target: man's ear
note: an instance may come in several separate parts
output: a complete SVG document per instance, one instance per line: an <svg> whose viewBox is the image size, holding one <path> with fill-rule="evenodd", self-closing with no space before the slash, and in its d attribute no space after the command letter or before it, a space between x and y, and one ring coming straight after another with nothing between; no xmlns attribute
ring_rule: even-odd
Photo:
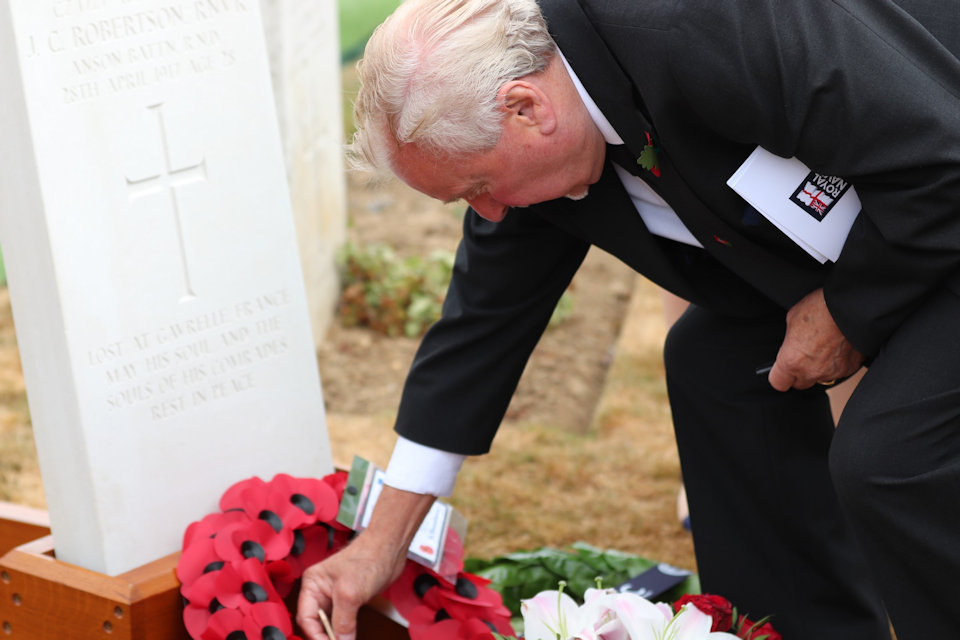
<svg viewBox="0 0 960 640"><path fill-rule="evenodd" d="M542 135L550 135L557 128L557 117L554 104L541 86L526 79L521 79L508 82L502 85L497 95L498 104L517 125L529 127L537 127Z"/></svg>

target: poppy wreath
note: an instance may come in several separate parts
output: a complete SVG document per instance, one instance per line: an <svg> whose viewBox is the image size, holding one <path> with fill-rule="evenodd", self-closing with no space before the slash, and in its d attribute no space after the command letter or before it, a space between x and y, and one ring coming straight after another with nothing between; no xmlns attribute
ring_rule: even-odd
<svg viewBox="0 0 960 640"><path fill-rule="evenodd" d="M298 640L286 599L296 593L300 577L307 568L341 550L350 540L354 532L335 520L348 476L345 472L337 472L321 479L296 478L280 473L267 483L256 476L229 487L219 501L220 511L189 525L184 534L182 553L176 571L185 603L183 618L188 634L195 640ZM500 594L488 587L490 581L459 571L454 585L427 568L408 560L404 572L383 594L409 623L410 640L490 640L495 632L510 637L515 635L510 624L510 612L503 604ZM462 567L463 544L452 530L446 546L454 551L456 566Z"/></svg>

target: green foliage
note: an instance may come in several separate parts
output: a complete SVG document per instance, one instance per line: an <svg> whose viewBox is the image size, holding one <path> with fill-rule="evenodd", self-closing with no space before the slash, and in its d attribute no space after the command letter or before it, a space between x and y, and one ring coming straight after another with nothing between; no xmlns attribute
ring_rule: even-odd
<svg viewBox="0 0 960 640"><path fill-rule="evenodd" d="M345 326L365 326L391 336L405 335L409 337L419 336L440 317L442 303L452 271L454 256L450 251L436 251L426 257L416 256L400 259L386 245L373 245L363 248L349 242L341 251L338 260L341 271L342 293L340 303L340 319Z"/></svg>
<svg viewBox="0 0 960 640"><path fill-rule="evenodd" d="M402 0L339 0L338 5L341 56L344 61L349 61L359 56L368 38L377 25L385 19L400 4Z"/></svg>
<svg viewBox="0 0 960 640"><path fill-rule="evenodd" d="M614 550L601 550L581 541L564 550L546 547L531 551L517 552L487 560L468 558L465 562L465 571L478 575L492 581L490 587L501 593L504 603L514 616L520 616L520 600L531 598L541 591L557 589L560 580L567 582L565 591L581 602L587 589L596 587L598 578L603 588L613 588L655 566L657 562L643 557ZM699 581L697 576L693 575L661 598L670 603L685 593L699 593Z"/></svg>

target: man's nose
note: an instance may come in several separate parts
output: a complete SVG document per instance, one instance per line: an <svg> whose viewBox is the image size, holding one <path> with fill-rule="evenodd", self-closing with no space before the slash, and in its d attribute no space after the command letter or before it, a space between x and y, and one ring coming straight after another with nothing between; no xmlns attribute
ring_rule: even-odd
<svg viewBox="0 0 960 640"><path fill-rule="evenodd" d="M508 207L486 194L473 198L467 199L468 204L482 217L493 222L499 222L505 217Z"/></svg>

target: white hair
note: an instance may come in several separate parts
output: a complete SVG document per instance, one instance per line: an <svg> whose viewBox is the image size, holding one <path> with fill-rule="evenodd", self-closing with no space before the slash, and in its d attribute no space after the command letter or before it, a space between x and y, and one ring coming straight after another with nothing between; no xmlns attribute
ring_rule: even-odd
<svg viewBox="0 0 960 640"><path fill-rule="evenodd" d="M497 93L504 83L545 70L557 51L536 0L408 0L372 34L358 67L361 85L354 109L357 131L348 150L353 167L382 174L392 169L391 157L403 144L416 144L422 151L439 156L467 154L493 149L499 139L505 114L498 106Z"/></svg>

